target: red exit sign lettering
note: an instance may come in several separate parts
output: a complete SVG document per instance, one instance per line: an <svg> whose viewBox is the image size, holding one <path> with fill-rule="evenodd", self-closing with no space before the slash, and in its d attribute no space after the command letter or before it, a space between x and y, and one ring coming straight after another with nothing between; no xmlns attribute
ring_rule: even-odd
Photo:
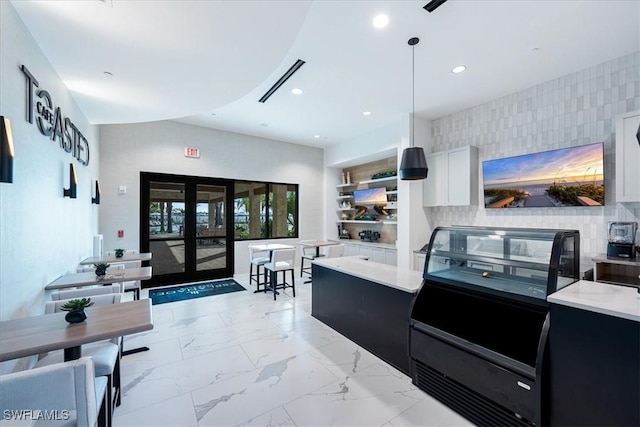
<svg viewBox="0 0 640 427"><path fill-rule="evenodd" d="M190 158L198 158L200 157L200 153L199 148L195 147L185 147L184 156Z"/></svg>

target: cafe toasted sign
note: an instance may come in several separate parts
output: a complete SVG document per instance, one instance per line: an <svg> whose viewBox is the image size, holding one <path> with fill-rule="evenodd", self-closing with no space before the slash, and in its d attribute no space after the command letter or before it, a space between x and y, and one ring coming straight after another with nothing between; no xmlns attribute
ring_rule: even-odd
<svg viewBox="0 0 640 427"><path fill-rule="evenodd" d="M77 159L79 163L85 166L89 164L90 155L88 142L86 138L71 121L68 117L64 117L61 111L60 107L55 107L51 97L48 91L41 89L36 91L34 100L34 88L38 88L39 84L36 79L26 67L22 64L21 69L25 76L27 85L26 102L26 120L33 125L34 113L34 108L37 115L36 120L37 126L39 130L43 135L60 144L60 147Z"/></svg>

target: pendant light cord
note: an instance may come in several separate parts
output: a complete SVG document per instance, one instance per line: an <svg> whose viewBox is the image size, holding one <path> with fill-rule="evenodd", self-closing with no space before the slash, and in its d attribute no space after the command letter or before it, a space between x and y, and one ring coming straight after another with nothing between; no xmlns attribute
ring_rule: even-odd
<svg viewBox="0 0 640 427"><path fill-rule="evenodd" d="M414 122L415 118L414 119L415 113L415 45L420 42L418 37L414 37L408 40L408 44L412 47L412 115L410 119L411 121L411 135L410 146L412 149L414 145L415 133L415 126Z"/></svg>
<svg viewBox="0 0 640 427"><path fill-rule="evenodd" d="M415 116L415 45L412 45L412 114L411 121L412 133L411 137L410 146L412 147L414 146L415 132L415 122L414 124Z"/></svg>

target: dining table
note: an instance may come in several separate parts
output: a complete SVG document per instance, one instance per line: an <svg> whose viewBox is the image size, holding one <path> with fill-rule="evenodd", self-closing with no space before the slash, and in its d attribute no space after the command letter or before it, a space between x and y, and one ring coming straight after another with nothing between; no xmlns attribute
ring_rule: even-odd
<svg viewBox="0 0 640 427"><path fill-rule="evenodd" d="M106 285L114 283L141 280L149 280L152 276L152 267L148 266L147 267L131 268L116 270L110 273L109 272L102 278L98 278L94 272L69 273L61 276L45 286L44 290L50 290L99 285Z"/></svg>
<svg viewBox="0 0 640 427"><path fill-rule="evenodd" d="M339 243L335 241L313 240L303 240L299 242L303 249L303 254L305 248L315 248L315 258L321 257L320 249L321 247L330 246L338 244ZM304 284L312 283L312 277L310 277L309 280L305 281Z"/></svg>
<svg viewBox="0 0 640 427"><path fill-rule="evenodd" d="M152 253L148 252L142 253L126 253L121 257L117 257L113 255L94 256L83 259L79 264L82 265L91 265L101 263L120 263L136 261L150 261L152 258Z"/></svg>
<svg viewBox="0 0 640 427"><path fill-rule="evenodd" d="M66 313L61 312L0 321L0 362L57 350L64 350L64 361L79 359L82 355L81 345L93 342L146 331L153 329L153 320L151 304L151 300L145 299L102 306L90 307L86 308L87 320L80 323L68 323L65 319Z"/></svg>
<svg viewBox="0 0 640 427"><path fill-rule="evenodd" d="M264 244L252 244L251 247L259 251L269 252L269 259L272 259L273 252L274 250L289 249L295 249L295 246L285 244L273 243L268 243ZM256 289L253 293L266 292L268 289L265 284L265 289ZM265 272L265 281L267 280L267 276ZM279 295L279 292L275 291L276 295Z"/></svg>

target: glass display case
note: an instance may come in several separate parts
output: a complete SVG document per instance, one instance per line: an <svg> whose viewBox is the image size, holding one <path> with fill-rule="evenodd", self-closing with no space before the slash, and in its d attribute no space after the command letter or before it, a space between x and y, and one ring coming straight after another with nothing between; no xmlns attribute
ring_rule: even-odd
<svg viewBox="0 0 640 427"><path fill-rule="evenodd" d="M476 287L500 293L502 297L511 297L537 300L545 305L548 295L579 279L579 232L573 230L516 229L478 227L438 227L432 235L430 250L424 272L424 279L441 281L459 286Z"/></svg>
<svg viewBox="0 0 640 427"><path fill-rule="evenodd" d="M411 305L409 350L414 384L459 412L477 425L503 425L528 426L544 424L546 413L543 399L546 370L545 355L549 326L549 304L545 298L557 290L579 280L580 238L577 230L520 229L452 226L436 228L432 234L423 275L424 280Z"/></svg>

